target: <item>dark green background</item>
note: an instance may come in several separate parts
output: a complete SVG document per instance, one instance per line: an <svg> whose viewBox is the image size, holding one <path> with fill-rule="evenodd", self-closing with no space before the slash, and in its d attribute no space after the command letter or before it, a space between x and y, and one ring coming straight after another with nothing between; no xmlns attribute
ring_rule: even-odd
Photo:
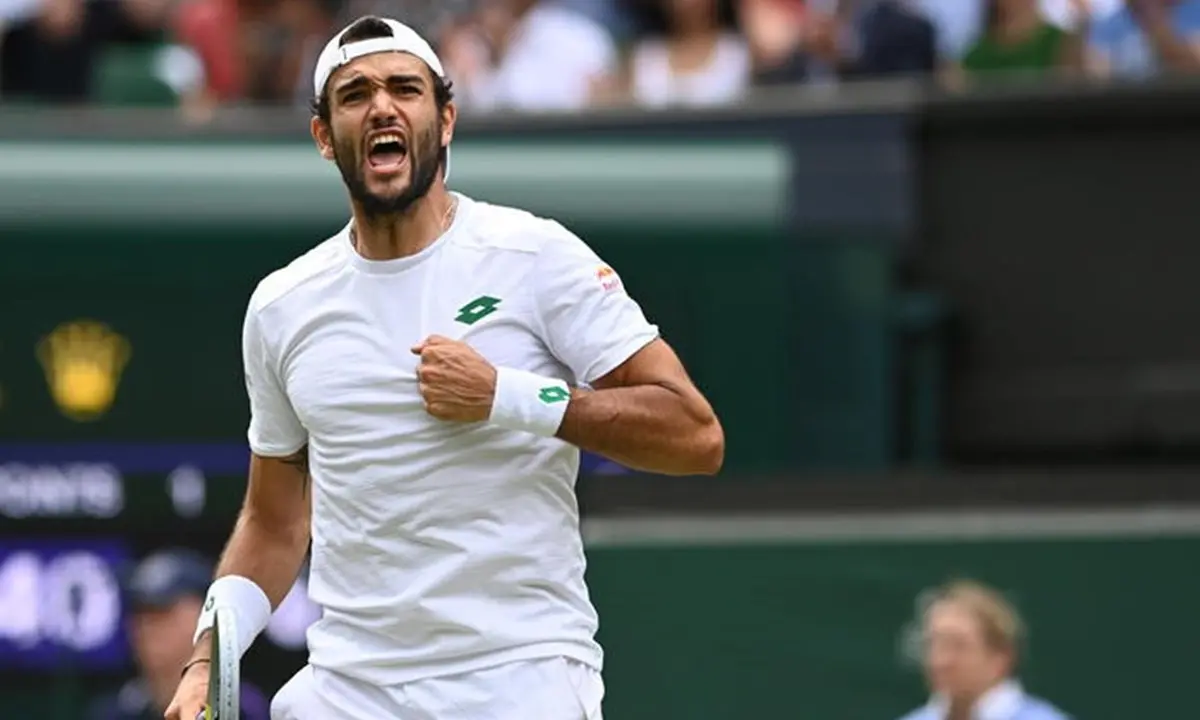
<svg viewBox="0 0 1200 720"><path fill-rule="evenodd" d="M591 551L590 579L603 618L601 636L608 649L610 696L605 715L626 720L661 718L806 718L840 720L895 718L922 699L918 675L900 662L899 645L919 592L954 576L971 576L996 584L1017 602L1032 629L1024 678L1031 690L1045 695L1078 718L1112 720L1189 715L1193 704L1194 649L1200 641L1200 629L1189 619L1200 601L1200 585L1189 570L1200 547L1196 540L1136 540L814 544L769 547L679 548Z"/></svg>
<svg viewBox="0 0 1200 720"><path fill-rule="evenodd" d="M0 435L10 439L209 440L241 437L247 416L241 372L240 331L245 305L257 280L339 228L332 222L324 228L278 226L251 230L214 224L210 227L48 227L32 233L5 231L5 261L0 277L6 302L25 304L29 311L4 314L6 399L0 418ZM618 224L577 228L622 274L625 282L685 358L732 428L763 428L731 439L734 466L777 467L786 463L787 410L791 380L785 357L772 346L788 338L790 316L782 244L761 233L738 233L736 228L710 228L703 235L688 230L685 239ZM33 354L37 341L59 323L79 318L101 320L129 339L133 349L113 411L96 423L79 424L59 416Z"/></svg>
<svg viewBox="0 0 1200 720"><path fill-rule="evenodd" d="M258 280L338 230L345 220L341 213L282 212L279 198L259 220L224 215L221 207L193 208L176 220L153 211L157 196L151 196L141 214L119 217L75 204L68 214L0 215L0 387L0 437L7 441L154 440L233 440L242 438L247 418L240 363L240 329L247 299ZM728 472L777 472L809 467L868 469L886 468L897 456L893 350L892 235L849 228L796 233L775 216L719 221L701 205L712 198L675 195L659 218L634 209L602 216L551 213L583 237L620 272L627 287L676 348L720 414L728 435ZM34 353L38 341L60 323L79 319L102 321L130 340L132 351L113 409L97 422L79 423L63 418L53 404ZM205 145L175 147L187 157L202 158Z"/></svg>
<svg viewBox="0 0 1200 720"><path fill-rule="evenodd" d="M1189 716L1193 705L1192 676L1200 631L1191 619L1200 600L1200 585L1190 570L1200 549L1200 539L1114 540L772 543L739 546L591 547L588 577L602 620L600 638L606 649L607 717L623 720L740 720L744 718L811 718L815 720L889 720L924 700L920 676L901 652L920 592L950 578L966 574L997 585L1017 603L1032 628L1022 677L1028 686L1081 719L1096 720ZM247 672L270 688L299 667L303 658L251 656ZM67 708L74 693L103 684L102 679L62 679L59 698ZM30 703L45 709L48 684L42 679ZM23 697L11 676L4 685L5 698ZM213 535L205 541L215 549L221 540ZM27 679L24 692L35 692Z"/></svg>
<svg viewBox="0 0 1200 720"><path fill-rule="evenodd" d="M1015 597L1034 629L1025 676L1031 687L1080 717L1101 720L1188 713L1190 657L1200 638L1190 619L1200 595L1189 569L1198 549L1195 539L1044 542L786 544L718 547L591 547L589 576L609 660L607 717L622 719L812 718L819 720L896 717L922 700L920 678L900 660L900 644L918 592L960 573L994 583ZM0 441L240 441L247 421L238 340L246 301L257 280L338 229L343 215L275 212L260 218L226 215L220 206L191 207L186 214L116 217L65 198L71 212L0 215ZM551 212L585 238L610 262L680 354L721 415L728 435L726 476L731 483L748 476L823 468L881 470L901 454L898 317L905 306L893 285L897 232L886 224L793 223L782 217L718 221L678 193L669 212L652 221L643 214ZM133 352L112 412L92 423L70 422L54 408L33 351L39 339L60 323L85 318L106 322L131 341ZM125 479L130 522L5 521L4 531L34 535L125 533L137 551L183 542L216 554L224 539L241 486L239 478L210 478L210 512L195 524L173 518L159 475L131 475ZM0 690L8 701L29 693L33 716L43 716L49 698L66 706L106 680L66 674L59 680L6 676ZM249 659L247 672L272 690L303 661Z"/></svg>

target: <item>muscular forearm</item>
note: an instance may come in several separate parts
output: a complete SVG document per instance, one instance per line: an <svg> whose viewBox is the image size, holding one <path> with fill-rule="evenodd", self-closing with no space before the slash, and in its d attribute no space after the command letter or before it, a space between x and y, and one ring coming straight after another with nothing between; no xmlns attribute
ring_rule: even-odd
<svg viewBox="0 0 1200 720"><path fill-rule="evenodd" d="M307 523L290 526L274 527L260 518L251 510L247 508L241 512L218 565L217 576L234 575L246 577L259 585L271 601L272 607L278 607L291 588L298 574L308 546L309 534Z"/></svg>
<svg viewBox="0 0 1200 720"><path fill-rule="evenodd" d="M248 509L243 509L222 555L216 573L217 577L236 575L250 579L261 588L270 601L272 608L278 608L290 590L298 574L306 552L309 536L308 524L287 529L270 527ZM192 658L204 658L209 656L209 632L205 631L200 637L193 652Z"/></svg>
<svg viewBox="0 0 1200 720"><path fill-rule="evenodd" d="M574 390L558 434L560 438L590 452L596 453L637 470L673 475L714 474L721 468L724 452L724 437L720 424L709 406L699 395L659 385L640 385L599 390Z"/></svg>

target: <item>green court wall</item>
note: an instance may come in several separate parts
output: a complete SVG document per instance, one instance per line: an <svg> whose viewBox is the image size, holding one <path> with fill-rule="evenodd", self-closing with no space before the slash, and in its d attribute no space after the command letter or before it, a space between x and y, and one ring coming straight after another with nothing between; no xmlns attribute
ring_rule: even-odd
<svg viewBox="0 0 1200 720"><path fill-rule="evenodd" d="M1030 629L1019 675L1030 691L1052 701L1076 719L1097 720L1190 716L1194 701L1192 685L1200 628L1195 621L1200 586L1190 568L1200 548L1200 538L1117 539L773 542L718 544L592 545L587 576L601 619L599 638L605 649L606 717L628 720L741 720L748 718L835 720L894 720L924 701L925 692L913 654L921 594L950 578L971 577L996 586L1018 605ZM0 694L14 717L69 720L91 694L113 682L75 676L67 670L53 677L3 677ZM304 661L277 669L256 665L252 653L245 671L248 677L288 677Z"/></svg>
<svg viewBox="0 0 1200 720"><path fill-rule="evenodd" d="M241 438L246 420L239 347L244 306L257 280L338 230L345 221L344 199L335 179L302 147L235 150L200 145L157 149L77 145L73 168L95 163L90 185L62 181L53 202L32 192L44 178L39 175L24 183L4 179L25 160L26 150L0 147L10 169L0 174L0 245L0 437L34 440L196 440ZM889 464L895 452L890 313L892 299L889 237L860 232L798 231L785 225L786 168L771 147L729 151L690 146L665 157L656 177L643 178L623 163L604 175L602 162L619 149L591 158L591 174L570 175L589 155L572 164L556 153L517 152L524 163L538 162L564 179L513 185L493 165L513 159L500 149L466 146L455 154L455 172L466 192L551 214L575 230L621 273L626 285L679 353L722 417L728 437L727 470L745 475L815 468L879 469ZM54 406L35 353L38 341L61 323L79 319L101 320L129 341L132 352L111 411L84 424L64 417ZM248 184L255 152L265 156L263 164L293 163L299 176ZM692 177L706 166L713 178ZM176 162L177 175L159 166Z"/></svg>
<svg viewBox="0 0 1200 720"><path fill-rule="evenodd" d="M1021 672L1028 689L1053 701L1074 717L1095 720L1188 716L1194 704L1192 681L1200 629L1193 616L1200 601L1200 584L1190 570L1200 546L1197 539L1089 540L762 544L749 546L592 548L588 576L601 618L600 638L606 649L607 716L624 720L783 718L823 720L884 720L897 718L924 700L921 678L907 651L914 637L917 602L922 592L954 577L974 577L1000 588L1018 605L1031 629Z"/></svg>

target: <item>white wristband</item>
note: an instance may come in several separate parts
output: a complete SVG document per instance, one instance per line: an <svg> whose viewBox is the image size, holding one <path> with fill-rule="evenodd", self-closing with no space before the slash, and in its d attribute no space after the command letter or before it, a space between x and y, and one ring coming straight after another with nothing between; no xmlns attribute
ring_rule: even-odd
<svg viewBox="0 0 1200 720"><path fill-rule="evenodd" d="M498 367L495 394L489 421L507 429L527 432L544 437L554 437L568 408L571 388L563 380L545 377L525 371Z"/></svg>
<svg viewBox="0 0 1200 720"><path fill-rule="evenodd" d="M237 617L238 642L239 654L243 655L260 633L266 628L272 613L270 600L262 589L250 579L241 576L229 575L218 579L210 586L193 639L194 643L199 641L200 635L213 627L216 608L223 607L232 609Z"/></svg>

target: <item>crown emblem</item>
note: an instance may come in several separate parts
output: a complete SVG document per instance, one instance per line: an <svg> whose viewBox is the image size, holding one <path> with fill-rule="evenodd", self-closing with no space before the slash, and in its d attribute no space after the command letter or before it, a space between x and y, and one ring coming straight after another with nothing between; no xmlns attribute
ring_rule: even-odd
<svg viewBox="0 0 1200 720"><path fill-rule="evenodd" d="M108 411L114 402L120 378L131 352L128 341L103 323L84 320L62 324L40 341L37 350L38 358L43 368L53 398L62 413L70 419L82 422L98 419Z"/></svg>

